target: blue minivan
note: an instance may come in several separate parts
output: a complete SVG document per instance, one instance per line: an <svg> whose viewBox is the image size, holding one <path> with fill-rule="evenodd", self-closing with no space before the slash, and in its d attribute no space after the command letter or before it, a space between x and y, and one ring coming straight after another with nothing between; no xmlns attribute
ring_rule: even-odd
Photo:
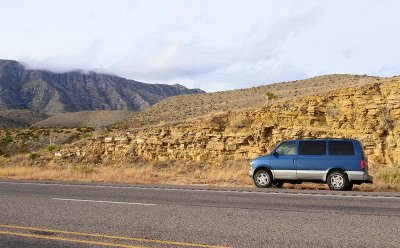
<svg viewBox="0 0 400 248"><path fill-rule="evenodd" d="M287 140L280 143L268 154L257 158L251 161L249 176L252 177L256 186L262 188L266 188L271 186L282 187L283 183L287 182L291 183L312 182L326 182L331 190L352 190L354 184L368 183L372 183L372 178L368 173L368 164L360 142L352 139L308 139L304 140Z"/></svg>

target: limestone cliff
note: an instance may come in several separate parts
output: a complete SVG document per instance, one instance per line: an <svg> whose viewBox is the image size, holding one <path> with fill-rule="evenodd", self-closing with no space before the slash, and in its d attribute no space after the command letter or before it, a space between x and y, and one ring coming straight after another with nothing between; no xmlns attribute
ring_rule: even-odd
<svg viewBox="0 0 400 248"><path fill-rule="evenodd" d="M324 137L341 138L356 138L362 142L371 165L383 165L400 164L400 77L395 77L376 83L361 87L348 88L303 98L298 98L261 107L244 110L236 112L232 111L207 116L172 124L161 125L139 130L132 130L124 136L95 139L60 152L58 156L65 160L70 156L79 156L83 159L90 154L100 160L105 158L118 161L135 155L148 160L157 161L176 160L203 161L222 165L225 161L256 157L265 153L283 139Z"/></svg>

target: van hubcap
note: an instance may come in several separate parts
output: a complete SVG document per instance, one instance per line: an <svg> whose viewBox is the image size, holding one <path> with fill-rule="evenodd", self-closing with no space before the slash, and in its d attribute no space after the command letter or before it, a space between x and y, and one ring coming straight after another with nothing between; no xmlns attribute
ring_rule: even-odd
<svg viewBox="0 0 400 248"><path fill-rule="evenodd" d="M260 185L267 185L268 181L269 183L269 178L267 174L265 173L260 173L262 174L258 174L257 179L257 183Z"/></svg>
<svg viewBox="0 0 400 248"><path fill-rule="evenodd" d="M341 188L343 186L344 182L344 180L342 176L338 174L336 174L331 177L331 185L336 188Z"/></svg>

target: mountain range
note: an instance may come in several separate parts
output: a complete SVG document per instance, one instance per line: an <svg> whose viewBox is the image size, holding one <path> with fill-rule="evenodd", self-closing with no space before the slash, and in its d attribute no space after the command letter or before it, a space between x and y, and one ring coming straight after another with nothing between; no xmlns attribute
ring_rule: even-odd
<svg viewBox="0 0 400 248"><path fill-rule="evenodd" d="M10 60L0 60L0 110L8 110L12 109L25 110L48 115L53 115L59 113L98 110L128 110L139 111L147 108L167 97L185 94L195 94L204 93L204 91L197 89L190 89L178 84L173 85L159 84L148 84L112 75L92 72L85 72L77 70L63 73L57 73L44 70L35 70L27 69L21 62Z"/></svg>

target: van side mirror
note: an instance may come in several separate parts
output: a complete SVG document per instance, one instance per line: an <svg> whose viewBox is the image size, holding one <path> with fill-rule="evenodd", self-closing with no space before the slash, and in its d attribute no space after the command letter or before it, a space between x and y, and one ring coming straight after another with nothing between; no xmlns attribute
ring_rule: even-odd
<svg viewBox="0 0 400 248"><path fill-rule="evenodd" d="M271 154L274 156L278 156L279 154L275 151Z"/></svg>

